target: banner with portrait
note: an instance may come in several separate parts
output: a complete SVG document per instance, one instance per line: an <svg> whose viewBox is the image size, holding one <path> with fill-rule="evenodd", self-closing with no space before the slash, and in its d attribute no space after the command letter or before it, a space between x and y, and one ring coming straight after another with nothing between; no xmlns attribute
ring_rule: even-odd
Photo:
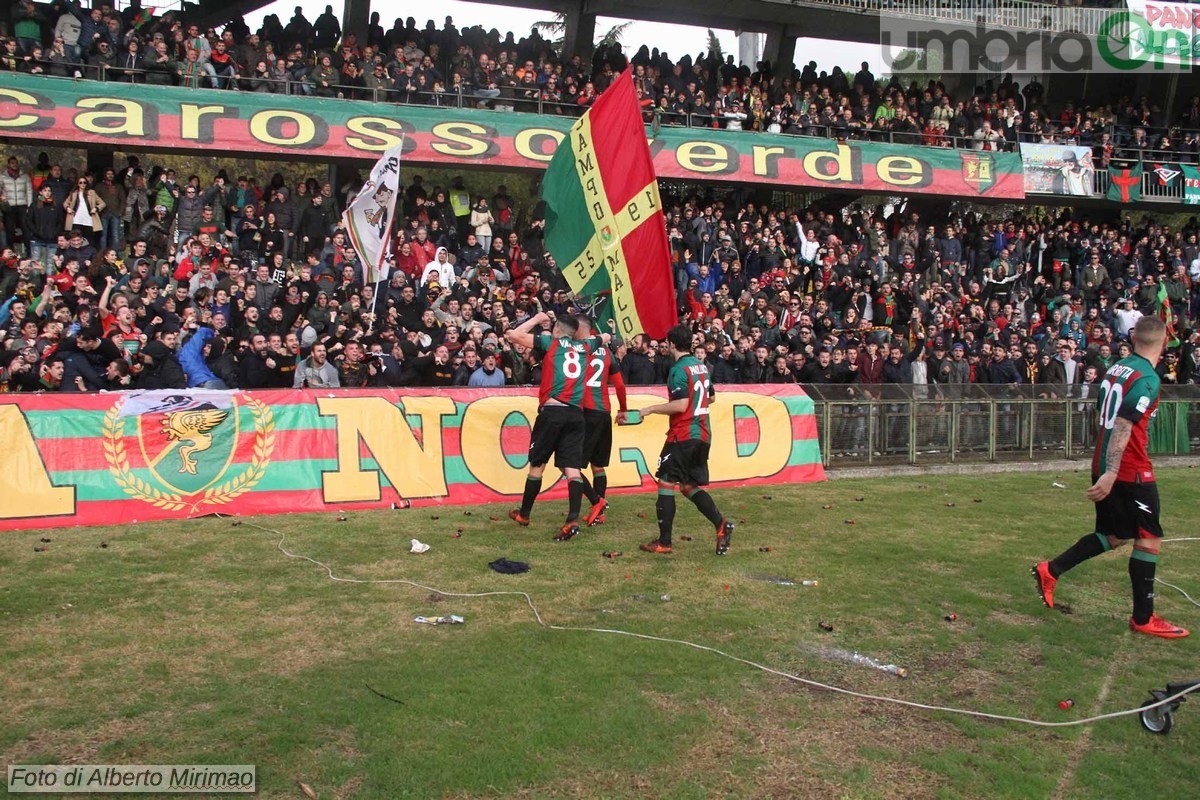
<svg viewBox="0 0 1200 800"><path fill-rule="evenodd" d="M1021 150L1024 172L1024 187L1027 194L1048 194L1062 196L1089 197L1095 195L1095 174L1091 147L1053 144L1021 144Z"/></svg>

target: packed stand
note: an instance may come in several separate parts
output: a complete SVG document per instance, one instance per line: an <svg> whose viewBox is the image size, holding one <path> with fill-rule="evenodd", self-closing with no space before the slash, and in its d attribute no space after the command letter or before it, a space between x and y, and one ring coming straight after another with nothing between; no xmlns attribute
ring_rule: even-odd
<svg viewBox="0 0 1200 800"><path fill-rule="evenodd" d="M1088 107L1069 102L1048 107L1040 82L989 81L971 93L953 97L939 81L920 86L876 79L865 62L853 75L837 66L825 73L813 62L786 75L763 63L755 69L712 54L674 58L644 45L628 58L619 44L600 46L589 63L579 56L563 57L536 29L520 40L475 26L459 31L448 16L440 29L431 20L421 29L410 16L385 31L374 12L364 41L343 30L330 5L311 23L299 7L285 26L275 14L267 16L261 29L253 33L239 15L221 30L201 28L173 10L156 17L144 10L116 12L103 3L86 10L74 1L41 5L22 0L14 8L11 32L0 49L0 70L165 86L198 87L441 106L469 106L574 116L584 112L630 62L647 122L994 151L1015 149L1021 141L1093 147L1095 167L1104 168L1113 158L1195 162L1200 155L1200 97L1194 98L1175 120L1165 119L1162 110L1142 96Z"/></svg>
<svg viewBox="0 0 1200 800"><path fill-rule="evenodd" d="M312 179L288 186L281 176L181 176L130 157L128 165L89 176L42 160L31 166L11 156L0 176L3 245L0 268L0 390L14 392L203 387L528 386L541 378L537 354L508 344L503 333L538 311L571 312L575 303L544 244L542 209L518 216L535 198L519 203L501 186L484 195L482 178L428 187L418 174L405 180L390 277L377 287L367 282L342 227L341 212L358 187L355 179L339 187ZM781 209L692 197L665 197L679 315L695 329L696 347L718 383L846 384L851 394L882 384L1032 386L1037 395L1059 397L1063 386L1095 382L1127 348L1126 335L1140 315L1161 313L1160 285L1168 300L1179 342L1159 365L1165 384L1200 382L1200 352L1194 324L1200 309L1200 225L1194 218L1182 229L1082 217L993 219L975 214L928 220L910 209ZM664 343L639 336L617 350L630 385L662 384L670 363Z"/></svg>

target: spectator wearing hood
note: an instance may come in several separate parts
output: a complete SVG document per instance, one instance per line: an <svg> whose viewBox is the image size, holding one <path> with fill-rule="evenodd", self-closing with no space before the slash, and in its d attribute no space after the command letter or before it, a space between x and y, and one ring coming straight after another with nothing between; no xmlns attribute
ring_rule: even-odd
<svg viewBox="0 0 1200 800"><path fill-rule="evenodd" d="M181 348L178 357L179 362L186 375L188 388L195 388L225 390L230 388L224 381L217 377L208 365L205 358L205 352L216 333L209 327L199 327Z"/></svg>
<svg viewBox="0 0 1200 800"><path fill-rule="evenodd" d="M231 389L239 388L238 371L238 365L233 354L229 349L224 337L229 335L228 329L222 331L218 331L216 336L212 337L208 343L209 352L206 358L206 363L215 376Z"/></svg>
<svg viewBox="0 0 1200 800"><path fill-rule="evenodd" d="M186 389L188 384L186 375L176 355L162 339L149 342L140 352L139 357L144 365L138 380L138 387L144 389Z"/></svg>
<svg viewBox="0 0 1200 800"><path fill-rule="evenodd" d="M421 284L425 285L435 281L441 286L447 287L453 286L455 278L454 264L449 259L449 253L445 247L439 247L435 252L434 259L425 265L421 278Z"/></svg>

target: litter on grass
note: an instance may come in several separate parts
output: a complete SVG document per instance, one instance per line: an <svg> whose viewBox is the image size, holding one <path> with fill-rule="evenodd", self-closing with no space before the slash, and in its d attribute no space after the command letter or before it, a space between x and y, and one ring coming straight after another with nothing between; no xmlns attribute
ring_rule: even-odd
<svg viewBox="0 0 1200 800"><path fill-rule="evenodd" d="M465 620L462 616L454 615L432 617L420 616L414 618L414 622L422 624L436 625L453 624L463 624Z"/></svg>
<svg viewBox="0 0 1200 800"><path fill-rule="evenodd" d="M836 661L874 669L903 678L908 676L908 669L893 664L884 663L872 657L853 651L832 647L822 646L810 649L812 653L825 660Z"/></svg>
<svg viewBox="0 0 1200 800"><path fill-rule="evenodd" d="M784 586L797 586L814 587L820 583L816 580L796 580L782 576L766 574L753 573L747 575L748 579Z"/></svg>
<svg viewBox="0 0 1200 800"><path fill-rule="evenodd" d="M411 552L418 554L424 553L430 550L430 545L421 542L415 538L411 540Z"/></svg>

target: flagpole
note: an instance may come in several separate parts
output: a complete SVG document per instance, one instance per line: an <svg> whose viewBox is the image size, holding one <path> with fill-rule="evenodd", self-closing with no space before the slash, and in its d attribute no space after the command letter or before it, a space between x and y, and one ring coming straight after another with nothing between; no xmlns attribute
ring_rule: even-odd
<svg viewBox="0 0 1200 800"><path fill-rule="evenodd" d="M375 315L381 285L385 279L383 271L388 252L391 248L394 224L396 215L393 213L389 218L385 236L384 245L381 249L381 254L379 263L377 267L377 279L374 284L374 289L371 309L372 321L368 328L367 335L370 335L375 324Z"/></svg>

